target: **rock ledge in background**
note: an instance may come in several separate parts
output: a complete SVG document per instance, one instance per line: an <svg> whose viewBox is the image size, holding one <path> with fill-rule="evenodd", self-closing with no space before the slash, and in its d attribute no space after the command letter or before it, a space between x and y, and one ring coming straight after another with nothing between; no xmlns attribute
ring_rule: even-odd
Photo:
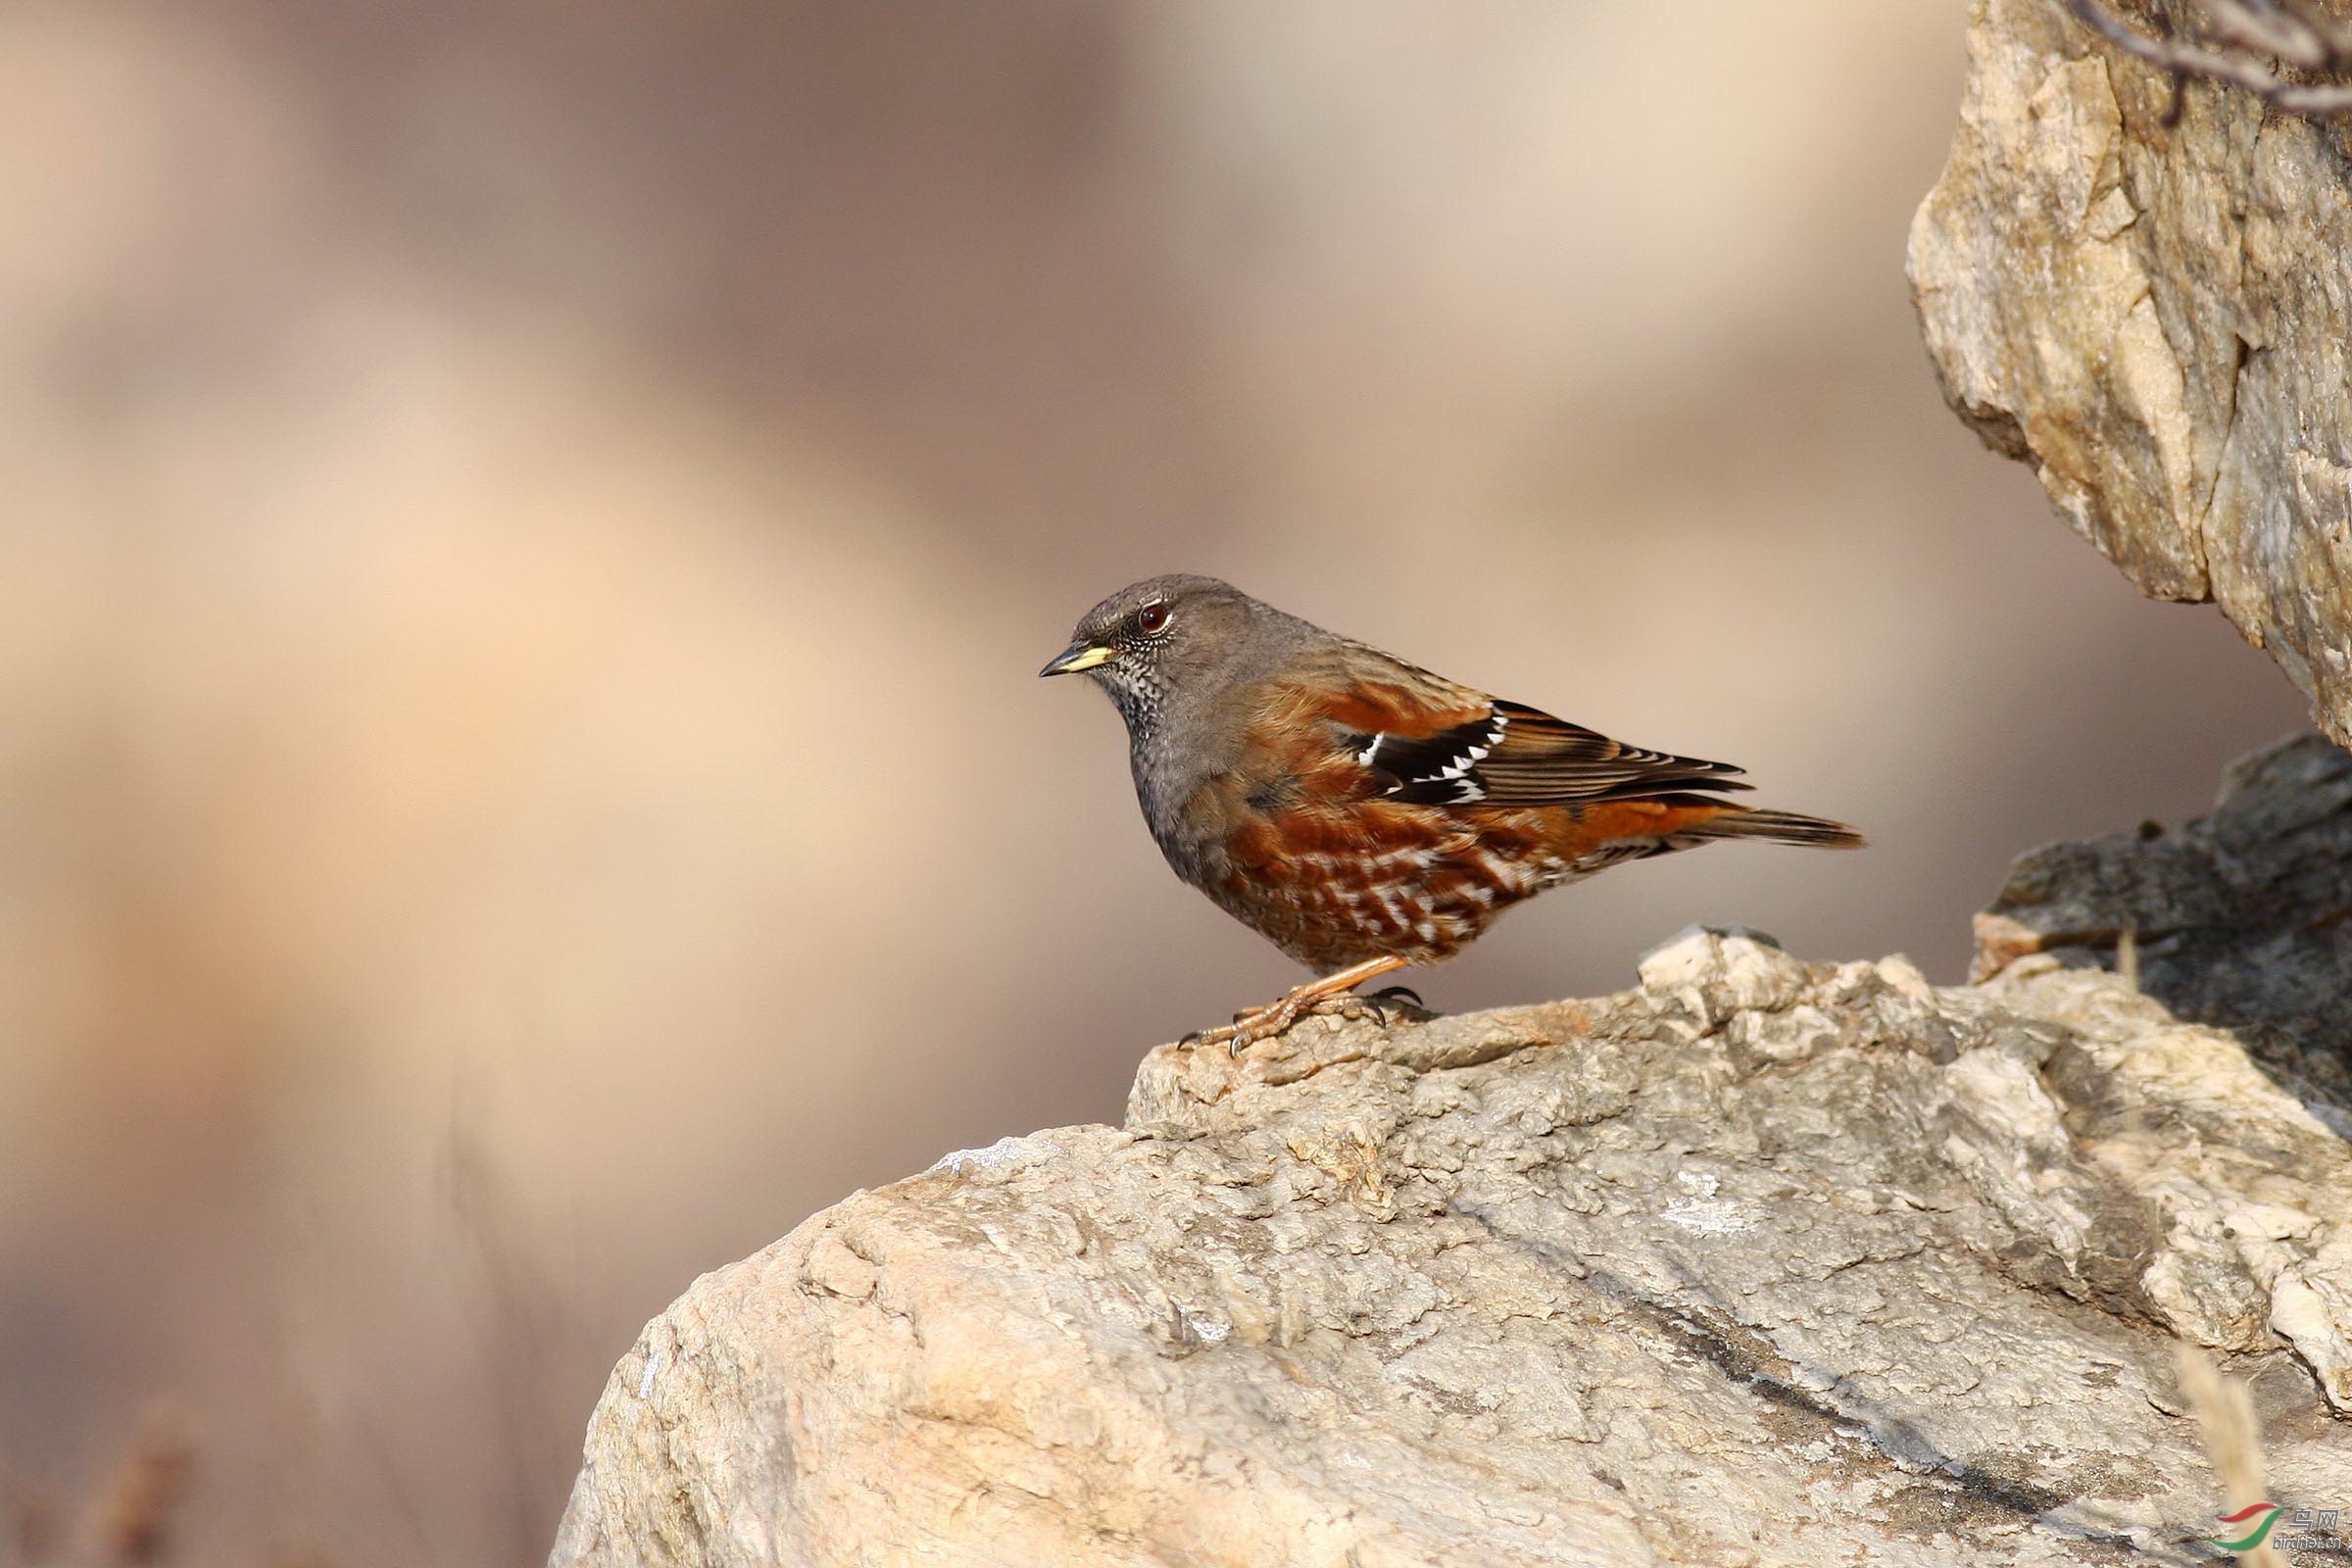
<svg viewBox="0 0 2352 1568"><path fill-rule="evenodd" d="M1071 1127L1005 1142L826 1210L763 1252L699 1280L622 1359L597 1408L553 1564L1503 1565L2197 1562L2220 1496L2169 1365L2175 1334L2223 1353L2255 1391L2276 1496L2352 1500L2352 1157L2327 1074L2301 1073L2297 1100L2227 1031L2185 1021L2091 962L2113 890L2265 875L2347 884L2352 760L2308 742L2241 767L2223 811L2199 828L2029 857L1991 923L1981 983L1936 989L1904 959L1806 965L1750 934L1692 931L1649 956L1632 992L1390 1028L1310 1022L1242 1061L1163 1046L1142 1064L1125 1128ZM2188 934L2208 964L2283 962L2277 928L2231 934L2248 908L2217 896ZM2169 961L2151 923L2142 976ZM2096 870L2072 906L2067 865Z"/></svg>
<svg viewBox="0 0 2352 1568"><path fill-rule="evenodd" d="M2166 125L2174 89L2165 73L2112 54L2048 0L1975 0L1969 35L1971 74L1948 165L1913 223L1908 266L1925 337L1951 404L1994 448L2031 464L2067 520L2152 598L2214 601L2248 640L2266 649L2309 699L2319 726L2352 746L2352 127L2274 114L2242 90L2192 83L2179 124Z"/></svg>

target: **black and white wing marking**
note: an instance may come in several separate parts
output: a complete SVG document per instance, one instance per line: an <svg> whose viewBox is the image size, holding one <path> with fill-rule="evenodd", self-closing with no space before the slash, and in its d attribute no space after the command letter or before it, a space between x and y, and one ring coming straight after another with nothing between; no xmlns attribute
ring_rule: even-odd
<svg viewBox="0 0 2352 1568"><path fill-rule="evenodd" d="M1507 737L1511 718L1496 706L1490 706L1486 712L1466 722L1416 738L1387 731L1359 737L1355 760L1373 773L1382 795L1411 804L1471 805L1486 800L1486 788L1476 769Z"/></svg>
<svg viewBox="0 0 2352 1568"><path fill-rule="evenodd" d="M1740 769L1725 764L1629 746L1524 705L1496 701L1469 719L1424 735L1410 736L1388 731L1349 737L1356 760L1373 774L1378 794L1406 803L1445 806L1535 807L1635 798L1684 790L1732 791L1750 787L1735 778Z"/></svg>

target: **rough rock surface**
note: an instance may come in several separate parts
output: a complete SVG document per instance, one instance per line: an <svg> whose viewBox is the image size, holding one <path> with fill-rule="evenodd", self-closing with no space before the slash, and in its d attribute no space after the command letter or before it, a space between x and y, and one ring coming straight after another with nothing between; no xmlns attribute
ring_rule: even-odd
<svg viewBox="0 0 2352 1568"><path fill-rule="evenodd" d="M2275 114L2238 89L2191 83L2179 124L2165 125L2174 91L2164 73L2113 54L2047 0L1974 0L1970 32L1971 75L1948 166L1913 224L1908 266L1927 342L1952 405L1997 449L2033 464L2061 514L2151 597L2215 601L2248 639L2266 648L2309 698L2321 728L2352 746L2352 127Z"/></svg>
<svg viewBox="0 0 2352 1568"><path fill-rule="evenodd" d="M2121 966L2126 941L2139 987L2180 1017L2231 1029L2265 1068L2339 1132L2352 1137L2352 756L2312 735L2289 741L2237 762L2229 771L2213 814L2173 832L2152 823L2133 833L2039 850L2018 859L1992 907L1978 916L1976 975L1982 979L2029 953L2049 953L2068 965Z"/></svg>
<svg viewBox="0 0 2352 1568"><path fill-rule="evenodd" d="M2083 958L2112 951L2119 909L2146 936L2140 973L2222 964L2294 945L2277 910L2347 880L2344 760L2291 746L2243 766L2216 818L2179 833L2047 852L2022 863L1986 945L1990 979L1938 990L1903 959L1806 965L1748 933L1690 932L1643 960L1640 988L1616 996L1396 1025L1306 1023L1241 1061L1165 1046L1142 1064L1125 1128L1066 1127L948 1158L927 1173L842 1202L753 1258L707 1276L644 1331L600 1400L553 1563L1080 1565L2020 1564L2210 1561L2217 1486L2173 1382L2173 1336L2213 1348L2254 1388L2275 1496L2352 1507L2352 1154L2327 1082L2284 1088L2227 1032L2187 1021Z"/></svg>

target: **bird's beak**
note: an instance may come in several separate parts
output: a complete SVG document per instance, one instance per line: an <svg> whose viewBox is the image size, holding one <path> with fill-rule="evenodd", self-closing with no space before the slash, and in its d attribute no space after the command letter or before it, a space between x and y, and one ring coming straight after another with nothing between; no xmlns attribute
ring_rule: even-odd
<svg viewBox="0 0 2352 1568"><path fill-rule="evenodd" d="M1108 662L1114 655L1114 649L1080 642L1074 644L1053 660L1039 673L1042 678L1088 670Z"/></svg>

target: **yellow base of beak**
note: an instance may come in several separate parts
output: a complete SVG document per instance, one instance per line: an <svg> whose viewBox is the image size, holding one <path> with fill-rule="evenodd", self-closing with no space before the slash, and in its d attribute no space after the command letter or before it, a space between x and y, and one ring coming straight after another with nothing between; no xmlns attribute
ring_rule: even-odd
<svg viewBox="0 0 2352 1568"><path fill-rule="evenodd" d="M1106 647L1080 644L1072 646L1051 662L1039 672L1041 678L1084 671L1107 662L1114 655L1114 650Z"/></svg>

